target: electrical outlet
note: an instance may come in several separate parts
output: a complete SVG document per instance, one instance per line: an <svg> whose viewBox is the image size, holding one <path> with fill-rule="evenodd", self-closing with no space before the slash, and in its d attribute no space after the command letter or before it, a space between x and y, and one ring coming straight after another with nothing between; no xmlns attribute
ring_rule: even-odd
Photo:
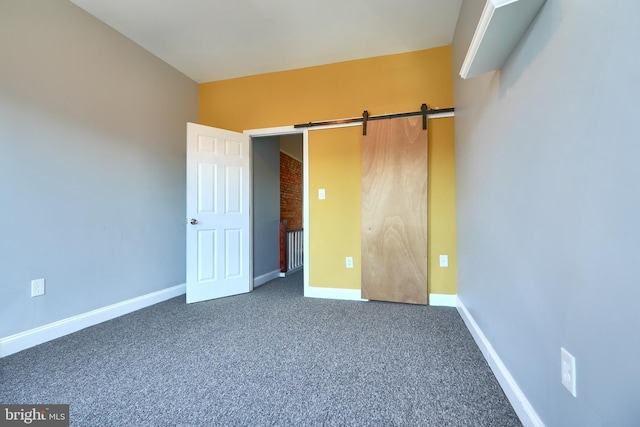
<svg viewBox="0 0 640 427"><path fill-rule="evenodd" d="M351 257L346 257L346 268L350 268L349 269L353 268L353 258Z"/></svg>
<svg viewBox="0 0 640 427"><path fill-rule="evenodd" d="M440 255L440 267L448 267L448 255Z"/></svg>
<svg viewBox="0 0 640 427"><path fill-rule="evenodd" d="M40 279L36 279L31 281L31 297L40 296L45 294L45 280L46 279L42 278Z"/></svg>
<svg viewBox="0 0 640 427"><path fill-rule="evenodd" d="M561 347L561 373L562 383L567 390L575 397L577 393L576 382L576 364L575 357L572 355L565 349Z"/></svg>
<svg viewBox="0 0 640 427"><path fill-rule="evenodd" d="M319 200L325 200L326 196L325 190L326 189L322 188L318 190L318 196Z"/></svg>

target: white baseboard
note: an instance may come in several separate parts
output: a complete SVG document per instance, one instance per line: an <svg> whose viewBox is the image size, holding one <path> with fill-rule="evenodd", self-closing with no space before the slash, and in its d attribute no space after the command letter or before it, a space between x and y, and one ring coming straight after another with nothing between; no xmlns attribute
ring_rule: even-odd
<svg viewBox="0 0 640 427"><path fill-rule="evenodd" d="M291 274L299 271L303 269L303 266L299 266L299 267L292 269L286 272L287 273L280 272L279 275L280 278L283 278L287 276L287 274Z"/></svg>
<svg viewBox="0 0 640 427"><path fill-rule="evenodd" d="M304 288L304 296L314 298L336 299L343 300L368 301L367 299L362 299L360 289L352 289L330 288L326 288L309 286Z"/></svg>
<svg viewBox="0 0 640 427"><path fill-rule="evenodd" d="M253 283L254 288L258 287L274 279L281 277L280 274L280 269L277 269L259 276L255 277L254 276Z"/></svg>
<svg viewBox="0 0 640 427"><path fill-rule="evenodd" d="M457 300L457 309L493 372L523 425L526 427L546 427L542 421L496 352L493 347L459 297Z"/></svg>
<svg viewBox="0 0 640 427"><path fill-rule="evenodd" d="M124 301L74 316L0 339L0 358L13 354L26 349L103 322L186 293L185 283Z"/></svg>
<svg viewBox="0 0 640 427"><path fill-rule="evenodd" d="M429 305L434 306L457 307L457 295L439 294L429 294Z"/></svg>

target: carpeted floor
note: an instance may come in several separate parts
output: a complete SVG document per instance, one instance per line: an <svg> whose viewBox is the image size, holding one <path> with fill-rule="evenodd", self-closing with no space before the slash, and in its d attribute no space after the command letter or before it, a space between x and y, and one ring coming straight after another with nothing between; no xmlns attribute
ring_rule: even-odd
<svg viewBox="0 0 640 427"><path fill-rule="evenodd" d="M1 359L0 364L0 403L70 403L71 424L77 426L487 426L521 426L519 421L455 308L384 303L311 299L302 297L302 271L271 282L248 294L186 306L184 295Z"/></svg>

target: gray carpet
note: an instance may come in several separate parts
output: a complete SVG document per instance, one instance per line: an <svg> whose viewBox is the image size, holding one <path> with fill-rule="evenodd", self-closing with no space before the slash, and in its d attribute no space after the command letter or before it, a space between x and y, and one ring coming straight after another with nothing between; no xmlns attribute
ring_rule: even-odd
<svg viewBox="0 0 640 427"><path fill-rule="evenodd" d="M302 272L268 283L249 294L189 305L181 296L4 358L0 360L0 403L70 403L71 425L86 426L521 426L520 422L455 309L375 302L362 302L310 299L302 297Z"/></svg>

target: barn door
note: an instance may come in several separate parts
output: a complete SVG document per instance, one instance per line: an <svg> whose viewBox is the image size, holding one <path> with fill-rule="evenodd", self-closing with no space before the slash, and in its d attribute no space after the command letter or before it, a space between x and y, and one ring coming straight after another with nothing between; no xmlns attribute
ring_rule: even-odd
<svg viewBox="0 0 640 427"><path fill-rule="evenodd" d="M423 130L421 116L371 121L367 125L367 135L363 137L362 154L362 295L364 299L420 304L428 304L427 279L427 167L428 145L427 130Z"/></svg>

